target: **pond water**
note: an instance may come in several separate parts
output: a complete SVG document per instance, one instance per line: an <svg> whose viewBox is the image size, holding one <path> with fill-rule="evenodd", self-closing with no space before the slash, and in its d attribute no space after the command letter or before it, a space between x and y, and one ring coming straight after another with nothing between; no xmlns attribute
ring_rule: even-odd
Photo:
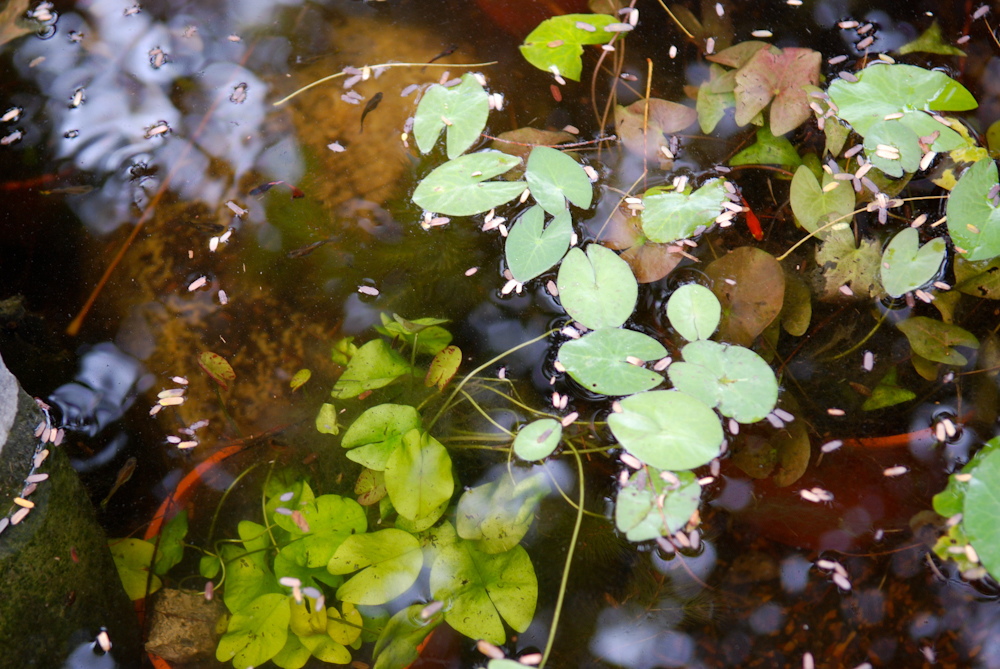
<svg viewBox="0 0 1000 669"><path fill-rule="evenodd" d="M519 633L507 626L501 649L510 658L545 652L550 667L1000 667L998 586L991 578L969 582L931 551L941 527L931 516L931 499L997 429L997 301L941 289L934 306L833 279L816 260L814 239L782 258L776 278L736 268L747 281L724 305L728 311L775 303L783 315L726 341L755 349L778 375L778 411L748 425L724 420L724 453L694 470L703 485L696 515L668 540L632 542L616 527L615 508L625 466L607 421L613 400L574 383L555 360L571 319L547 286L559 270L551 268L522 286L508 283L504 234L482 214L432 221L412 199L417 183L447 159L442 150L421 154L408 122L429 85L478 71L502 97L474 151L513 128L570 129L575 154L596 171L593 204L571 210L579 243L614 240L628 224L621 198L685 175L697 182L723 175L740 190L762 225L760 241L740 216L671 251L674 260L636 260L635 273L677 268L641 286L628 326L660 340L675 359L684 343L666 316L667 299L681 285L722 280L714 260L748 246L779 258L805 235L793 217L789 182L798 165L730 162L755 136L728 111L710 134L691 124L648 158L612 139L614 114L601 124L612 91L624 105L649 96L687 103L711 73L705 55L768 29L773 45L819 50L826 82L861 62L868 21L878 50L920 67L940 67L972 92L980 107L961 116L978 138L1000 117L995 79L999 48L972 3L807 0L803 3L686 2L719 46L687 38L660 4L642 0L637 29L604 58L592 89L600 47L586 47L582 82L562 82L527 63L517 48L529 31L552 14L586 10L587 2L488 0L127 2L108 0L32 4L11 0L0 13L0 113L9 110L0 126L0 300L4 300L0 329L4 358L29 393L52 403L69 435L66 447L110 538L154 538L149 525L166 499L182 496L190 521L183 557L162 577L166 587L204 591L201 557L243 534L239 521L262 522L262 491L280 485L354 499L361 466L345 457L337 435L316 430L324 402L345 429L364 410L382 402L419 405L426 427L454 462L454 502L469 488L505 478L508 466L547 483L521 542L537 576L537 601ZM422 379L330 399L347 361L330 354L337 341L377 341L381 314L441 318L461 353L458 375L442 393L428 394ZM896 322L915 315L957 324L977 338L980 352L963 347L967 361L946 366L915 355ZM510 434L540 413L567 419L565 447L534 468L512 455ZM473 640L442 624L412 667L484 667L487 659ZM944 191L923 175L906 184L907 204L889 211L889 227L927 213L927 229L945 214ZM949 45L967 33L966 57L897 53L937 21ZM434 598L428 560L422 576L382 611L386 615ZM824 134L811 119L788 135L800 156L823 154ZM875 207L853 219L857 239L888 239ZM483 364L463 403L443 404L461 377ZM394 524L385 503L365 508L369 530ZM350 661L371 667L374 644L367 636ZM529 208L523 200L496 208L509 224ZM865 410L866 399L910 391L884 409ZM356 68L278 104L284 96L345 68ZM932 276L938 283L957 284L951 260ZM364 609L366 635L383 623L374 608ZM410 356L403 335L383 339ZM168 666L223 666L205 658ZM228 361L221 367L204 360L207 351Z"/></svg>

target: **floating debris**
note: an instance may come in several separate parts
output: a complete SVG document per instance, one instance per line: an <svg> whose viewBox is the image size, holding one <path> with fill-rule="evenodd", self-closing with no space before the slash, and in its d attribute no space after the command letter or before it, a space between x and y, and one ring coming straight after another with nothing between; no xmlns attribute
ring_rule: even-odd
<svg viewBox="0 0 1000 669"><path fill-rule="evenodd" d="M374 297L379 295L379 292L377 288L370 286L360 285L362 286L358 286L358 292L362 294Z"/></svg>
<svg viewBox="0 0 1000 669"><path fill-rule="evenodd" d="M908 473L909 469L904 466L894 466L884 470L883 473L885 477L897 477Z"/></svg>
<svg viewBox="0 0 1000 669"><path fill-rule="evenodd" d="M23 112L23 108L19 107L12 107L5 112L0 118L0 122L13 122L18 120Z"/></svg>

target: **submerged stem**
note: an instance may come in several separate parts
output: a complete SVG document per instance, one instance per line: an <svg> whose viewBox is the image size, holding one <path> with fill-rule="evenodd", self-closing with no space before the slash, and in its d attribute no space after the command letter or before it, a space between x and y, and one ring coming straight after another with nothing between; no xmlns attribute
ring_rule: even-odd
<svg viewBox="0 0 1000 669"><path fill-rule="evenodd" d="M553 615L550 632L539 668L544 668L551 652L566 592L571 565L582 522L584 511L584 475L582 459L576 449L568 440L567 445L573 453L577 462L579 481L579 500L574 528L568 548L567 554L558 596Z"/></svg>

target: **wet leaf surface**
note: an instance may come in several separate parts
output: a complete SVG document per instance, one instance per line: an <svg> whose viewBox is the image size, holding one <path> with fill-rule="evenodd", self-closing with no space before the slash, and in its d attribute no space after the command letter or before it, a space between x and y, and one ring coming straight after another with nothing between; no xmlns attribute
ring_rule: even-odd
<svg viewBox="0 0 1000 669"><path fill-rule="evenodd" d="M944 323L930 318L920 316L908 318L897 325L907 338L914 352L925 359L952 365L964 365L968 362L966 357L957 351L954 347L962 347L975 349L979 347L979 342L973 334L956 325Z"/></svg>
<svg viewBox="0 0 1000 669"><path fill-rule="evenodd" d="M877 242L864 238L855 247L854 238L849 229L833 229L824 242L817 248L815 256L817 264L821 268L824 287L819 298L823 300L843 299L844 295L841 291L841 286L849 286L854 294L864 297L874 297L882 294L881 283L878 278L881 259L881 252Z"/></svg>
<svg viewBox="0 0 1000 669"><path fill-rule="evenodd" d="M753 351L739 346L732 346L711 341L702 340L689 343L681 350L685 361L672 363L668 369L670 380L676 389L697 398L712 408L718 408L723 416L730 417L741 423L753 423L761 420L775 408L778 392L777 381L769 365Z"/></svg>
<svg viewBox="0 0 1000 669"><path fill-rule="evenodd" d="M456 530L459 537L476 542L476 547L483 552L491 554L506 552L514 548L529 530L540 501L551 491L547 473L541 472L528 476L523 475L523 471L517 470L513 476L505 471L497 480L473 488L464 493L459 500L456 516Z"/></svg>
<svg viewBox="0 0 1000 669"><path fill-rule="evenodd" d="M287 596L279 594L264 594L257 598L245 609L235 613L230 620L226 633L220 640L216 653L216 658L223 662L233 661L234 667L242 669L261 665L276 655L284 646L287 638L290 613Z"/></svg>
<svg viewBox="0 0 1000 669"><path fill-rule="evenodd" d="M597 244L590 244L585 253L578 248L571 249L560 265L557 282L560 300L563 307L571 317L591 329L606 328L616 328L624 324L631 315L638 299L638 288L637 283L627 263L614 252Z"/></svg>
<svg viewBox="0 0 1000 669"><path fill-rule="evenodd" d="M991 160L981 160L975 164L962 175L947 201L948 230L956 246L966 251L961 255L968 261L988 260L1000 255L1000 211L987 196L989 192L998 182L998 174L996 164Z"/></svg>
<svg viewBox="0 0 1000 669"><path fill-rule="evenodd" d="M727 200L723 179L711 179L696 190L687 189L683 192L664 187L655 187L646 191L642 197L644 208L641 215L642 231L652 242L667 243L692 236L698 229L710 227L722 210L722 203Z"/></svg>
<svg viewBox="0 0 1000 669"><path fill-rule="evenodd" d="M688 341L709 338L715 331L721 319L721 305L713 293L702 285L692 283L683 285L675 290L670 297L667 304L667 315L671 325Z"/></svg>
<svg viewBox="0 0 1000 669"><path fill-rule="evenodd" d="M554 65L563 77L579 82L581 76L583 45L600 44L608 42L612 34L603 30L604 27L617 21L615 17L601 14L569 14L554 17L542 22L526 38L520 50L526 60L540 70L549 72ZM596 29L591 31L577 27L578 21L592 26Z"/></svg>
<svg viewBox="0 0 1000 669"><path fill-rule="evenodd" d="M744 346L750 346L754 340L780 313L784 297L784 272L773 256L755 247L740 247L708 265L705 271L711 283L711 288L722 305L722 321L720 327L720 336L722 340Z"/></svg>
<svg viewBox="0 0 1000 669"><path fill-rule="evenodd" d="M518 196L526 186L526 182L487 181L492 178L506 172L521 163L520 159L498 151L486 151L460 156L436 168L420 182L413 194L413 201L426 210L452 216L467 216L488 211Z"/></svg>
<svg viewBox="0 0 1000 669"><path fill-rule="evenodd" d="M572 219L569 212L564 208L545 226L543 209L539 206L534 206L525 212L511 228L505 244L505 254L508 266L514 279L522 283L529 281L550 269L561 260L569 248L572 234Z"/></svg>
<svg viewBox="0 0 1000 669"><path fill-rule="evenodd" d="M413 134L421 153L428 153L433 147L442 130L446 130L447 155L449 159L457 158L476 142L485 126L489 112L489 96L473 75L463 74L460 85L448 88L436 83L429 87L421 99L414 118Z"/></svg>
<svg viewBox="0 0 1000 669"><path fill-rule="evenodd" d="M412 429L403 436L401 446L390 455L386 463L385 480L389 497L398 513L411 521L425 517L435 512L442 504L450 499L454 491L454 482L452 470L452 462L447 450L431 435Z"/></svg>
<svg viewBox="0 0 1000 669"><path fill-rule="evenodd" d="M915 228L906 228L893 237L883 254L881 269L881 277L884 289L891 297L899 297L906 293L919 288L931 282L938 273L946 254L946 241L942 238L936 238L919 247L919 234Z"/></svg>
<svg viewBox="0 0 1000 669"><path fill-rule="evenodd" d="M228 389L228 384L233 382L236 378L235 372L227 360L221 356L212 352L204 352L199 356L198 363L202 370L224 390Z"/></svg>
<svg viewBox="0 0 1000 669"><path fill-rule="evenodd" d="M832 176L823 171L822 185L811 170L803 165L796 170L791 184L790 195L790 203L797 222L807 231L814 232L831 221L848 215L853 211L855 203L855 194L849 184L835 181ZM824 239L831 234L830 228L817 233L817 237ZM835 182L840 185L826 192L823 188Z"/></svg>
<svg viewBox="0 0 1000 669"><path fill-rule="evenodd" d="M528 160L525 178L535 200L550 214L555 216L566 211L566 200L578 207L586 209L591 206L593 191L591 182L579 163L567 154L554 148L538 146L532 150Z"/></svg>
<svg viewBox="0 0 1000 669"><path fill-rule="evenodd" d="M729 162L730 166L761 164L779 165L783 166L794 167L801 165L801 160L796 149L789 140L782 136L775 136L767 127L758 129L755 138L755 142L735 155Z"/></svg>
<svg viewBox="0 0 1000 669"><path fill-rule="evenodd" d="M627 361L629 357L644 361L660 359L666 355L666 349L654 339L642 333L618 328L601 328L588 333L579 339L568 341L560 347L558 358L572 378L591 392L614 396L627 395L655 387L664 381L661 375Z"/></svg>
<svg viewBox="0 0 1000 669"><path fill-rule="evenodd" d="M351 460L376 471L384 470L389 457L401 444L402 435L421 426L421 417L413 407L407 405L381 404L366 410L351 425L342 438L341 445L344 449L350 449L346 455Z"/></svg>
<svg viewBox="0 0 1000 669"><path fill-rule="evenodd" d="M423 561L423 557L418 540L408 532L390 528L371 533L350 536L342 542L326 566L331 574L342 575L359 572L339 587L336 595L339 600L362 605L379 605L389 602L410 588L418 577Z"/></svg>
<svg viewBox="0 0 1000 669"><path fill-rule="evenodd" d="M741 125L746 125L770 103L770 130L776 136L783 135L802 124L811 114L809 102L803 87L809 85L816 86L819 82L821 54L810 49L791 47L780 50L773 48L758 49L737 72L735 93L736 101L736 122Z"/></svg>

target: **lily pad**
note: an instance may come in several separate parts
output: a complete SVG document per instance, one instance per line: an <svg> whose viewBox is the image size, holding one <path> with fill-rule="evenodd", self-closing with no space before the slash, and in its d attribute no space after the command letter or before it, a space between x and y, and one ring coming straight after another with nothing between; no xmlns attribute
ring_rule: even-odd
<svg viewBox="0 0 1000 669"><path fill-rule="evenodd" d="M150 578L149 573L149 567L153 560L155 547L153 543L139 539L131 538L109 540L109 548L120 579L127 595L132 600L140 600L147 596L147 583L149 583L149 593L159 590L163 583L158 576L154 575Z"/></svg>
<svg viewBox="0 0 1000 669"><path fill-rule="evenodd" d="M669 378L676 389L699 399L710 407L717 407L722 414L745 424L757 422L773 410L777 402L778 388L775 376L769 365L756 353L741 346L732 346L711 341L703 340L689 343L681 350L685 361L673 363L668 369Z"/></svg>
<svg viewBox="0 0 1000 669"><path fill-rule="evenodd" d="M770 47L757 50L737 72L735 78L736 122L740 125L746 125L770 103L770 130L777 137L796 128L808 119L811 114L808 97L802 87L809 85L816 86L819 82L821 54L810 49L793 47L782 49Z"/></svg>
<svg viewBox="0 0 1000 669"><path fill-rule="evenodd" d="M540 502L551 490L547 474L541 471L525 477L519 469L514 475L516 480L506 471L496 480L473 488L464 493L459 500L456 515L456 531L461 538L476 541L478 549L490 554L505 552L514 548L529 530Z"/></svg>
<svg viewBox="0 0 1000 669"><path fill-rule="evenodd" d="M902 177L905 171L912 173L918 170L922 155L919 138L916 133L898 120L889 120L873 124L864 137L864 147L866 155L873 165L886 174L897 178ZM898 149L899 158L886 158L877 154L879 145Z"/></svg>
<svg viewBox="0 0 1000 669"><path fill-rule="evenodd" d="M954 365L964 365L968 362L966 357L954 349L958 346L975 349L979 348L979 342L973 334L955 324L949 324L926 317L912 317L900 322L897 326L909 340L911 347L916 354L931 361Z"/></svg>
<svg viewBox="0 0 1000 669"><path fill-rule="evenodd" d="M786 138L782 136L775 136L766 126L757 130L754 143L741 151L731 158L729 162L730 166L763 164L778 165L794 167L801 165L802 161L794 145Z"/></svg>
<svg viewBox="0 0 1000 669"><path fill-rule="evenodd" d="M443 445L428 433L422 433L416 428L403 435L401 446L388 457L385 470L385 482L388 493L394 507L401 516L413 520L427 516L433 512L443 503L450 499L454 491L454 484L451 459Z"/></svg>
<svg viewBox="0 0 1000 669"><path fill-rule="evenodd" d="M585 253L578 248L571 249L560 265L557 282L560 299L563 307L571 317L591 329L608 327L615 328L624 324L634 310L638 295L638 285L627 263L614 252L597 244L590 244Z"/></svg>
<svg viewBox="0 0 1000 669"><path fill-rule="evenodd" d="M899 297L932 281L937 274L946 255L946 241L942 238L935 238L920 248L919 241L919 234L916 229L907 227L892 238L883 254L881 272L883 287L890 296Z"/></svg>
<svg viewBox="0 0 1000 669"><path fill-rule="evenodd" d="M582 61L583 45L608 43L612 35L602 29L606 26L616 22L616 18L608 15L598 14L568 14L547 19L537 26L526 38L520 49L523 56L530 64L543 71L552 72L553 66L561 76L579 82L582 71ZM577 27L578 23L592 26L594 30Z"/></svg>
<svg viewBox="0 0 1000 669"><path fill-rule="evenodd" d="M638 283L649 283L658 281L669 274L684 258L673 245L655 243L648 240L639 228L640 217L628 215L619 208L613 212L610 220L596 240L613 249L624 250L620 257L629 265Z"/></svg>
<svg viewBox="0 0 1000 669"><path fill-rule="evenodd" d="M622 412L609 414L608 423L615 437L626 450L643 462L657 468L678 471L693 469L707 463L719 454L724 437L718 415L702 401L676 390L640 392L621 400Z"/></svg>
<svg viewBox="0 0 1000 669"><path fill-rule="evenodd" d="M216 658L222 662L232 661L235 669L248 669L261 665L276 655L286 644L290 614L288 599L285 595L272 593L259 596L246 608L235 613L229 621L227 631L220 640L216 652Z"/></svg>
<svg viewBox="0 0 1000 669"><path fill-rule="evenodd" d="M710 179L694 192L689 188L682 193L667 187L654 187L645 192L642 199L644 207L641 216L643 233L653 242L666 243L689 237L700 227L710 227L722 210L722 205L727 199L723 179Z"/></svg>
<svg viewBox="0 0 1000 669"><path fill-rule="evenodd" d="M616 133L629 152L652 159L661 154L660 149L668 144L667 135L678 133L693 125L698 120L698 112L694 109L678 103L656 98L640 99L627 107L615 105L615 127Z"/></svg>
<svg viewBox="0 0 1000 669"><path fill-rule="evenodd" d="M647 335L630 330L611 328L601 328L585 335L581 338L564 343L559 350L558 359L573 379L592 392L614 396L626 395L657 387L663 380L660 375L628 361L629 357L642 361L660 359L666 355L666 348Z"/></svg>
<svg viewBox="0 0 1000 669"><path fill-rule="evenodd" d="M803 165L796 170L791 183L790 200L793 213L798 223L807 231L814 232L831 221L845 217L853 211L855 202L855 194L850 185L843 182L836 182L833 177L824 171L822 185L811 170ZM823 240L830 234L830 229L816 233ZM835 182L840 185L826 192L823 188Z"/></svg>
<svg viewBox="0 0 1000 669"><path fill-rule="evenodd" d="M964 250L962 257L970 261L986 260L1000 255L1000 211L987 196L991 188L998 183L998 172L994 160L981 160L966 171L952 190L947 202L948 230L956 246Z"/></svg>
<svg viewBox="0 0 1000 669"><path fill-rule="evenodd" d="M748 347L753 341L780 313L784 297L784 273L776 259L766 252L755 247L741 247L707 265L705 272L712 283L711 288L722 305L722 319L719 332L722 340Z"/></svg>
<svg viewBox="0 0 1000 669"><path fill-rule="evenodd" d="M521 194L526 186L526 182L487 181L521 164L519 158L497 151L488 150L472 154L460 156L436 168L419 183L411 198L415 203L427 210L451 216L467 216L484 212L507 202Z"/></svg>
<svg viewBox="0 0 1000 669"><path fill-rule="evenodd" d="M639 542L670 535L683 528L699 506L702 488L693 472L685 471L676 474L680 486L669 487L654 468L633 473L628 482L617 494L615 504L615 522L619 531L625 532L628 541Z"/></svg>
<svg viewBox="0 0 1000 669"><path fill-rule="evenodd" d="M562 259L569 248L573 230L570 212L564 208L545 227L542 207L534 206L526 211L511 229L505 242L505 254L508 266L514 279L524 283L547 271Z"/></svg>
<svg viewBox="0 0 1000 669"><path fill-rule="evenodd" d="M442 130L446 128L447 155L449 159L457 158L475 143L485 127L489 111L489 96L471 72L462 76L460 85L447 88L437 83L429 87L418 104L413 123L413 136L421 153L428 153L433 147Z"/></svg>
<svg viewBox="0 0 1000 669"><path fill-rule="evenodd" d="M331 574L342 575L359 572L338 588L336 595L339 600L362 605L380 605L393 600L411 587L419 575L423 560L419 541L409 533L398 529L384 529L379 531L351 536L342 543L329 561L327 568Z"/></svg>
<svg viewBox="0 0 1000 669"><path fill-rule="evenodd" d="M587 209L592 205L593 185L580 164L566 153L550 147L537 146L530 153L525 174L525 178L533 197L545 211L554 216L566 211L566 200L580 208Z"/></svg>
<svg viewBox="0 0 1000 669"><path fill-rule="evenodd" d="M379 314L382 325L375 327L376 331L391 339L399 340L412 350L415 346L417 355L438 355L452 340L452 336L447 330L439 326L449 320L438 318L422 318L411 320L405 318L394 312L391 317L384 312Z"/></svg>
<svg viewBox="0 0 1000 669"><path fill-rule="evenodd" d="M898 51L901 55L912 53L929 53L962 57L967 55L963 50L944 42L939 23L936 18L926 30L914 40L900 47Z"/></svg>
<svg viewBox="0 0 1000 669"><path fill-rule="evenodd" d="M709 338L715 331L721 319L721 304L710 290L698 284L692 283L678 287L670 297L667 304L667 315L671 325L686 339L690 341Z"/></svg>
<svg viewBox="0 0 1000 669"><path fill-rule="evenodd" d="M518 432L513 444L514 453L522 459L529 461L542 460L548 457L559 444L562 434L562 427L559 421L549 418L542 418L523 426Z"/></svg>
<svg viewBox="0 0 1000 669"><path fill-rule="evenodd" d="M366 390L372 390L384 387L392 383L402 376L411 372L411 368L408 362L384 340L377 339L364 344L349 361L347 368L334 385L331 394L334 398L344 399L356 397Z"/></svg>
<svg viewBox="0 0 1000 669"><path fill-rule="evenodd" d="M1000 487L1000 454L995 451L982 460L972 473L965 496L963 524L982 563L991 574L1000 574L1000 497L996 494Z"/></svg>
<svg viewBox="0 0 1000 669"><path fill-rule="evenodd" d="M502 644L507 640L502 620L520 633L527 629L534 615L538 588L537 579L530 559L524 548L519 545L504 553L488 554L479 550L474 542L458 540L440 550L431 570L430 585L433 598L450 604L445 617L449 625L459 632L473 639L481 638L496 644Z"/></svg>
<svg viewBox="0 0 1000 669"><path fill-rule="evenodd" d="M349 459L375 471L383 471L390 456L400 445L404 434L421 426L420 414L413 407L406 405L382 404L366 410L359 416L345 433L341 442L342 448L350 449L346 455Z"/></svg>
<svg viewBox="0 0 1000 669"><path fill-rule="evenodd" d="M292 511L298 511L308 531L301 527L288 515L275 513L273 517L276 525L289 532L296 540L282 550L282 554L301 565L310 568L325 567L341 543L349 536L367 531L367 522L364 509L353 499L332 494L316 497L313 502L302 504ZM247 550L266 549L266 528L256 526L260 530L262 544L253 548L247 543ZM227 605L229 596L227 585Z"/></svg>

